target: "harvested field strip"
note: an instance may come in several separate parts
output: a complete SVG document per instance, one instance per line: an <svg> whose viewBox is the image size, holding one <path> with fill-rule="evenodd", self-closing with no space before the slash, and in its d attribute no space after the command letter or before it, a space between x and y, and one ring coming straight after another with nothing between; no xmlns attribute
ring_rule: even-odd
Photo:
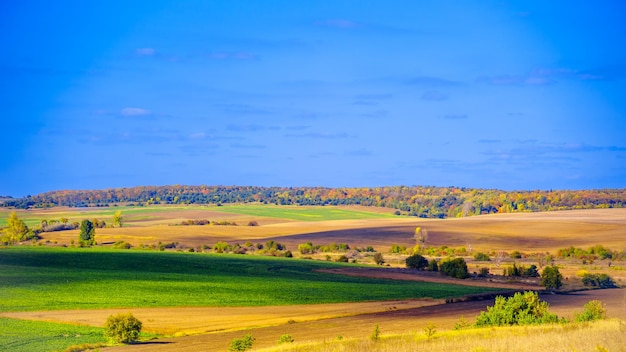
<svg viewBox="0 0 626 352"><path fill-rule="evenodd" d="M348 267L352 265L282 258L230 255L216 255L193 253L176 253L141 251L121 251L91 248L83 249L67 248L23 247L0 249L0 297L0 312L20 311L147 307L204 306L260 306L374 301L419 298L448 298L494 290L487 288L337 275L317 272L316 269Z"/></svg>
<svg viewBox="0 0 626 352"><path fill-rule="evenodd" d="M188 335L221 331L228 331L282 325L292 322L302 322L375 313L410 309L441 304L443 300L426 300L418 300L325 304L255 307L188 307L166 308L136 308L132 310L133 315L143 322L143 331L167 335ZM123 313L129 311L122 309L102 309L100 310L74 310L4 313L0 315L12 318L76 324L95 326L103 326L108 316L112 314Z"/></svg>
<svg viewBox="0 0 626 352"><path fill-rule="evenodd" d="M217 210L221 212L241 214L265 217L270 217L301 221L316 221L339 220L376 219L383 218L392 218L397 216L386 213L362 211L363 210L354 210L329 206L313 206L309 207L291 206L255 205L230 205L219 207Z"/></svg>

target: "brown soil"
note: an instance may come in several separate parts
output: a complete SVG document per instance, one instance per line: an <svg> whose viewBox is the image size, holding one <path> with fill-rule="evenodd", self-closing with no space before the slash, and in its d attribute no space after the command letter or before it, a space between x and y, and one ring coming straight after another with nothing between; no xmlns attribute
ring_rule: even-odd
<svg viewBox="0 0 626 352"><path fill-rule="evenodd" d="M539 290L543 288L537 285L538 280L528 280L528 282L507 282L504 278L466 279L459 279L443 276L436 273L406 269L394 268L360 268L342 268L319 270L322 272L352 276L411 281L426 282L433 282L438 283L480 287L499 288L514 290Z"/></svg>

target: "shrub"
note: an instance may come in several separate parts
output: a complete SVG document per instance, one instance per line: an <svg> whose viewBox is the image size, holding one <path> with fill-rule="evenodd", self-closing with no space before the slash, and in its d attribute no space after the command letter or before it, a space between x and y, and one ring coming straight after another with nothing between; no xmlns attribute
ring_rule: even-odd
<svg viewBox="0 0 626 352"><path fill-rule="evenodd" d="M293 337L289 334L284 334L286 335L283 335L279 338L278 343L279 344L289 343L293 343L294 341Z"/></svg>
<svg viewBox="0 0 626 352"><path fill-rule="evenodd" d="M489 268L485 267L481 268L479 270L478 276L481 277L487 277L489 274Z"/></svg>
<svg viewBox="0 0 626 352"><path fill-rule="evenodd" d="M529 268L525 269L522 274L522 276L527 277L538 277L540 276L536 266L533 263Z"/></svg>
<svg viewBox="0 0 626 352"><path fill-rule="evenodd" d="M431 271L435 272L439 271L438 263L437 263L436 259L431 259L428 264L428 270Z"/></svg>
<svg viewBox="0 0 626 352"><path fill-rule="evenodd" d="M549 306L547 302L540 300L536 292L528 291L523 293L517 293L512 297L507 298L500 296L496 297L494 306L487 307L487 312L483 311L476 319L475 326L479 327L484 326L496 326L519 325L550 323L558 322L558 317L554 314L548 312Z"/></svg>
<svg viewBox="0 0 626 352"><path fill-rule="evenodd" d="M348 260L347 256L343 255L342 255L336 259L336 262L346 262L347 264Z"/></svg>
<svg viewBox="0 0 626 352"><path fill-rule="evenodd" d="M380 253L375 253L373 256L373 258L376 264L379 265L383 265L385 262L383 255Z"/></svg>
<svg viewBox="0 0 626 352"><path fill-rule="evenodd" d="M427 259L417 253L406 258L405 262L408 269L409 268L414 269L421 270L427 267L428 263Z"/></svg>
<svg viewBox="0 0 626 352"><path fill-rule="evenodd" d="M442 262L439 268L441 272L445 275L456 278L463 279L468 278L469 276L467 268L467 264L463 258L456 258L454 259L450 259Z"/></svg>
<svg viewBox="0 0 626 352"><path fill-rule="evenodd" d="M436 326L434 323L430 322L424 329L424 332L427 338L429 339L433 337L435 335L436 331Z"/></svg>
<svg viewBox="0 0 626 352"><path fill-rule="evenodd" d="M380 340L380 331L379 326L380 325L376 324L373 332L370 338L372 341L376 342Z"/></svg>
<svg viewBox="0 0 626 352"><path fill-rule="evenodd" d="M118 241L114 243L113 246L116 249L129 249L133 246L129 243L124 241Z"/></svg>
<svg viewBox="0 0 626 352"><path fill-rule="evenodd" d="M491 261L490 256L486 254L481 252L474 254L474 260L477 261Z"/></svg>
<svg viewBox="0 0 626 352"><path fill-rule="evenodd" d="M514 259L521 259L522 257L522 256L521 252L520 252L516 250L512 252L511 251L510 257Z"/></svg>
<svg viewBox="0 0 626 352"><path fill-rule="evenodd" d="M252 348L252 345L255 340L255 338L250 334L248 334L242 338L236 338L232 340L229 349L229 351L233 351L237 352L244 351L248 350Z"/></svg>
<svg viewBox="0 0 626 352"><path fill-rule="evenodd" d="M562 285L562 281L563 277L556 266L550 266L543 269L541 276L541 285L545 287L546 289L550 290L559 289Z"/></svg>
<svg viewBox="0 0 626 352"><path fill-rule="evenodd" d="M617 286L614 281L609 275L605 274L595 274L583 273L582 281L585 286L589 286L603 288L612 288Z"/></svg>
<svg viewBox="0 0 626 352"><path fill-rule="evenodd" d="M109 316L105 324L104 333L105 337L117 343L129 343L137 341L142 328L142 323L130 313L123 313Z"/></svg>
<svg viewBox="0 0 626 352"><path fill-rule="evenodd" d="M575 321L579 322L583 322L603 319L606 318L606 309L604 305L598 300L592 300L585 304L584 309L582 312L576 314Z"/></svg>
<svg viewBox="0 0 626 352"><path fill-rule="evenodd" d="M248 226L259 226L258 222L254 220L252 220L248 222Z"/></svg>

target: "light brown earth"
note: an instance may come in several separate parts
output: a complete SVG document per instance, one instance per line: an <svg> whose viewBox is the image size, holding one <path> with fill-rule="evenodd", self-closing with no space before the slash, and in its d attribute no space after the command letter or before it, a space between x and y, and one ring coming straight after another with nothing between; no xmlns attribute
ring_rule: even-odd
<svg viewBox="0 0 626 352"><path fill-rule="evenodd" d="M101 244L124 240L136 246L143 244L156 244L160 242L176 242L191 247L214 244L219 241L225 241L230 243L250 241L255 242L264 242L271 239L287 245L293 252L299 244L310 241L316 244L347 243L353 247L373 246L376 250L386 252L394 242L411 248L415 245L414 232L417 226L429 232L428 246L470 247L477 251L516 250L524 252L555 252L559 249L571 246L584 248L598 244L616 250L626 250L626 209L596 209L535 213L499 214L450 219L420 219L405 217L385 219L323 221L319 222L269 221L258 221L262 226L168 226L163 224L150 226L100 229L96 230L96 238ZM44 242L68 244L78 236L77 230L41 234Z"/></svg>
<svg viewBox="0 0 626 352"><path fill-rule="evenodd" d="M290 334L297 342L333 340L339 336L346 338L368 338L377 324L381 332L385 334L421 331L430 323L436 324L437 329L451 329L462 315L468 322L473 322L476 316L489 305L493 305L493 300L454 303L402 310L397 310L353 316L295 323L239 331L221 332L173 338L164 338L141 344L101 349L102 351L121 352L164 351L227 351L233 338L239 338L249 333L256 338L254 348L275 346L281 335ZM607 290L585 291L564 295L542 295L540 298L550 303L550 310L560 316L572 318L577 311L581 311L584 304L593 299L599 299L605 304L610 318L626 319L626 289L611 289Z"/></svg>

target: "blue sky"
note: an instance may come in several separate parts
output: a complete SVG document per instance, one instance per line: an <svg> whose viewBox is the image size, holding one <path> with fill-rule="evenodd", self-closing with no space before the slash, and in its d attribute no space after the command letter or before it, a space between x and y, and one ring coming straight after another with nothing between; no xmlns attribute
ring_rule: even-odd
<svg viewBox="0 0 626 352"><path fill-rule="evenodd" d="M0 105L3 129L0 195L22 196L53 190L181 184L351 187L393 185L423 185L495 188L508 190L626 188L626 6L623 1L107 1L26 1L0 3Z"/></svg>

